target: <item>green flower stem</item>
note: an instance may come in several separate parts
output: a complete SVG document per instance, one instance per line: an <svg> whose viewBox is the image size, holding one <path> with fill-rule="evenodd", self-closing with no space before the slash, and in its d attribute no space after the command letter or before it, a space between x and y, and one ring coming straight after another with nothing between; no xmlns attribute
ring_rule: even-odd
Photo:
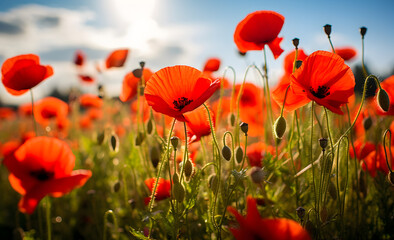
<svg viewBox="0 0 394 240"><path fill-rule="evenodd" d="M296 120L295 116L293 117L291 133L289 140L288 148L288 152L289 152L292 163L294 174L296 174L296 168L294 159L292 149L292 141L295 133L294 128L295 130L295 120ZM298 207L299 205L299 201L298 184L298 180L299 179L295 178L295 185L296 199L296 203Z"/></svg>
<svg viewBox="0 0 394 240"><path fill-rule="evenodd" d="M268 110L271 127L273 124L273 113L271 104L271 100L269 87L268 80L268 73L267 62L266 53L265 44L264 47L263 51L264 55L264 61L265 83L265 87L267 103L269 111ZM277 146L276 140L275 143Z"/></svg>
<svg viewBox="0 0 394 240"><path fill-rule="evenodd" d="M383 144L385 155L386 163L390 173L394 172L392 170L391 164L390 166L388 159L392 160L392 155L390 147L389 150L390 155L389 153L390 158L389 159L387 155L386 144L386 136L388 132L389 134L389 146L391 146L391 140L392 134L390 129L388 129L384 132L383 139Z"/></svg>
<svg viewBox="0 0 394 240"><path fill-rule="evenodd" d="M104 240L108 239L106 237L107 234L106 233L107 229L108 221L109 216L111 216L113 221L114 227L116 234L116 239L119 239L118 228L117 218L112 210L109 210L105 212L104 217L104 229L103 240Z"/></svg>
<svg viewBox="0 0 394 240"><path fill-rule="evenodd" d="M168 159L162 159L156 178L155 184L151 195L151 199L149 203L149 211L152 212L153 208L154 201L156 193L158 183L162 169L166 161L166 160L170 160ZM175 117L174 119L169 133L167 144L166 152L164 155L166 157L170 148L170 143L171 137L174 127L176 121Z"/></svg>
<svg viewBox="0 0 394 240"><path fill-rule="evenodd" d="M185 140L185 145L184 154L183 158L181 171L180 174L180 183L181 183L183 179L183 175L186 161L187 161L188 155L188 148L187 135L187 131L186 122L184 122L184 126Z"/></svg>
<svg viewBox="0 0 394 240"><path fill-rule="evenodd" d="M221 107L222 105L222 100L224 93L224 81L226 74L229 69L232 70L233 74L233 89L231 97L231 101L232 100L234 92L235 92L235 86L236 74L234 68L233 68L230 66L229 66L225 68L222 78L220 90L220 95L217 108L217 112L215 122L215 124L218 124L219 122L222 109ZM230 109L232 113L232 105L230 108ZM229 103L232 104L232 101Z"/></svg>
<svg viewBox="0 0 394 240"><path fill-rule="evenodd" d="M362 65L362 68L363 72L365 78L366 76L367 78L368 74L366 70L366 68L364 62L364 51L365 53L364 48L364 36L362 36L362 59L361 57L362 63L361 61Z"/></svg>
<svg viewBox="0 0 394 240"><path fill-rule="evenodd" d="M34 100L33 91L34 90L30 89L31 100L32 114L32 120L35 133L36 136L38 136L38 131L37 124L35 119L34 106Z"/></svg>
<svg viewBox="0 0 394 240"><path fill-rule="evenodd" d="M51 233L52 235L51 224L51 207L50 198L48 195L46 198L46 215L47 231L47 239L50 240L51 240L52 236Z"/></svg>
<svg viewBox="0 0 394 240"><path fill-rule="evenodd" d="M249 135L245 134L245 147L243 159L239 169L238 168L238 172L242 170L246 159L247 157L247 146L248 140L247 142L248 138L248 136Z"/></svg>
<svg viewBox="0 0 394 240"><path fill-rule="evenodd" d="M234 139L232 133L230 131L226 131L223 136L223 145L226 145L225 141L227 133L229 136L230 134L232 145L232 154L231 159L232 165L232 169L235 169L235 163L234 152L235 154L234 150L235 152Z"/></svg>
<svg viewBox="0 0 394 240"><path fill-rule="evenodd" d="M314 101L312 101L311 104L311 123L310 144L310 161L312 165L312 180L314 195L314 208L316 212L316 223L318 227L318 232L320 229L320 224L319 209L317 209L318 205L316 189L315 176L314 166L313 162L313 129L314 113L313 115L314 109Z"/></svg>

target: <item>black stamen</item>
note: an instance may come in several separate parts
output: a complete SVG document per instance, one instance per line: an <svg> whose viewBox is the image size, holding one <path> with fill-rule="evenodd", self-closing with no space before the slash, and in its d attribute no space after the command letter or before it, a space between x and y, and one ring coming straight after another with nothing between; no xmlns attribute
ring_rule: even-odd
<svg viewBox="0 0 394 240"><path fill-rule="evenodd" d="M48 172L44 169L39 169L41 170L32 171L31 170L30 175L40 181L45 181L49 179L53 178L54 174L53 172Z"/></svg>
<svg viewBox="0 0 394 240"><path fill-rule="evenodd" d="M312 87L310 87L310 92L316 97L321 99L326 97L331 94L330 93L329 90L331 88L324 86L319 86L316 93Z"/></svg>
<svg viewBox="0 0 394 240"><path fill-rule="evenodd" d="M190 103L194 101L193 100L189 100L189 99L185 97L180 97L182 98L178 98L178 100L174 100L173 102L174 106L174 108L180 111L181 110L186 106L190 104Z"/></svg>

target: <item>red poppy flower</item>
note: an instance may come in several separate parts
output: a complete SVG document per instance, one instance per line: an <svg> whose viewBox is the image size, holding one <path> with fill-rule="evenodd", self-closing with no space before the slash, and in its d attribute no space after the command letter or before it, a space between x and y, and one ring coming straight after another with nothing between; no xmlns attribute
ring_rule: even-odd
<svg viewBox="0 0 394 240"><path fill-rule="evenodd" d="M18 107L18 114L22 116L31 116L32 114L32 104L30 103L25 103L27 104L23 104Z"/></svg>
<svg viewBox="0 0 394 240"><path fill-rule="evenodd" d="M5 61L2 66L2 80L3 84L8 92L13 95L20 95L26 92L47 78L53 75L53 70L51 66L44 66L39 64L39 56L32 54L28 54L26 55L21 55L10 58Z"/></svg>
<svg viewBox="0 0 394 240"><path fill-rule="evenodd" d="M156 111L178 119L180 121L185 121L183 114L186 112L191 111L203 104L220 86L220 80L218 79L212 82L209 78L204 77L200 71L194 68L187 66L178 66L168 67L162 69L155 73L146 84L145 93L145 97L149 105Z"/></svg>
<svg viewBox="0 0 394 240"><path fill-rule="evenodd" d="M206 62L204 67L203 72L213 72L217 71L220 67L221 62L219 58L209 58Z"/></svg>
<svg viewBox="0 0 394 240"><path fill-rule="evenodd" d="M104 118L103 117L103 111L102 109L94 108L89 108L86 113L88 117L92 120L96 120Z"/></svg>
<svg viewBox="0 0 394 240"><path fill-rule="evenodd" d="M269 153L272 155L274 154L274 147L265 144L261 142L257 142L247 146L247 151L246 155L247 155L249 161L249 165L252 167L255 166L262 168L262 162L266 154Z"/></svg>
<svg viewBox="0 0 394 240"><path fill-rule="evenodd" d="M261 218L257 208L256 200L249 196L247 198L247 213L245 217L244 217L234 208L230 206L228 208L229 212L234 215L239 225L239 228L229 228L235 238L241 240L265 239L286 240L310 240L311 238L306 230L298 223L290 219L281 218L271 219L267 219Z"/></svg>
<svg viewBox="0 0 394 240"><path fill-rule="evenodd" d="M34 106L34 112L35 118L37 122L46 127L49 123L50 119L64 119L67 117L68 113L68 104L61 100L57 98L53 97L46 97L36 102Z"/></svg>
<svg viewBox="0 0 394 240"><path fill-rule="evenodd" d="M97 108L101 108L103 104L103 100L97 96L93 94L84 94L80 96L79 101L81 106L85 108L91 108L89 107Z"/></svg>
<svg viewBox="0 0 394 240"><path fill-rule="evenodd" d="M86 58L84 53L80 50L78 50L75 52L74 63L77 66L83 66L85 62L85 58Z"/></svg>
<svg viewBox="0 0 394 240"><path fill-rule="evenodd" d="M356 154L356 156L358 160L362 160L366 158L371 152L375 151L376 147L374 143L370 142L365 142L358 140L357 139L354 143L354 147ZM354 158L354 152L353 147L350 147L349 152L351 158Z"/></svg>
<svg viewBox="0 0 394 240"><path fill-rule="evenodd" d="M79 74L78 76L80 80L84 83L90 84L91 83L95 82L95 80L92 76L88 75Z"/></svg>
<svg viewBox="0 0 394 240"><path fill-rule="evenodd" d="M341 48L336 48L335 50L336 54L337 54L341 57L346 61L353 59L357 54L357 52L354 48L350 47L345 47Z"/></svg>
<svg viewBox="0 0 394 240"><path fill-rule="evenodd" d="M376 107L377 113L380 115L394 115L394 75L393 75L389 77L382 82L381 81L381 86L387 93L389 97L390 101L389 110L386 112L385 112L380 108L382 107ZM377 101L374 102L377 104Z"/></svg>
<svg viewBox="0 0 394 240"><path fill-rule="evenodd" d="M355 79L351 69L345 64L343 59L339 55L324 51L317 51L312 54L303 62L302 66L291 75L289 92L287 96L285 107L287 111L291 111L303 106L312 100L321 105L338 114L344 114L340 108L342 105L347 103L350 96L354 94ZM274 100L284 103L280 96L284 97L285 93L276 93L273 94Z"/></svg>
<svg viewBox="0 0 394 240"><path fill-rule="evenodd" d="M127 58L129 50L127 49L119 49L110 53L106 60L106 67L107 69L115 67L122 67L124 64Z"/></svg>
<svg viewBox="0 0 394 240"><path fill-rule="evenodd" d="M198 141L204 136L208 136L211 132L210 124L209 121L208 114L205 108L201 106L193 111L184 114L186 121L188 132L188 137L189 143L192 143ZM214 125L214 120L215 118L213 112L209 109L212 122Z"/></svg>
<svg viewBox="0 0 394 240"><path fill-rule="evenodd" d="M379 171L386 175L390 172L387 166L383 145L379 144L373 151L365 157L364 161L361 162L361 165L364 171L368 171L372 177L376 177L378 171ZM388 147L387 149L387 153L388 157L390 156L389 151L393 151L393 147ZM390 165L391 163L391 166L394 166L394 161L392 158Z"/></svg>
<svg viewBox="0 0 394 240"><path fill-rule="evenodd" d="M170 191L171 191L171 187L170 180L166 180L162 178L159 178L159 181L157 185L155 196L155 201L159 201L170 197L171 196ZM149 178L144 181L146 186L147 186L152 194L156 180L156 178ZM148 197L144 199L145 206L146 205L148 205L151 199L151 197Z"/></svg>
<svg viewBox="0 0 394 240"><path fill-rule="evenodd" d="M0 119L6 120L7 119L13 119L15 116L15 112L12 108L4 107L0 107Z"/></svg>
<svg viewBox="0 0 394 240"><path fill-rule="evenodd" d="M121 93L119 97L122 102L125 102L131 99L136 95L138 91L137 86L138 88L138 83L140 80L140 78L136 77L132 71L125 76L123 80L122 89ZM143 77L146 83L149 80L153 73L152 73L150 69L144 68L143 71Z"/></svg>
<svg viewBox="0 0 394 240"><path fill-rule="evenodd" d="M19 203L19 210L24 213L32 214L41 199L47 195L55 197L59 197L69 192L75 188L83 186L87 180L91 177L91 171L87 170L73 170L75 163L75 157L67 144L59 139L47 137L36 137L28 140L16 150L12 157L6 158L4 162L10 173L9 178L10 183L14 190L21 194L22 198Z"/></svg>
<svg viewBox="0 0 394 240"><path fill-rule="evenodd" d="M260 50L264 49L265 44L270 48L273 53L275 59L277 59L283 51L280 46L280 42L284 39L282 38L278 38L278 35L284 23L284 17L278 13L273 11L258 11L251 13L237 25L234 35L234 41L238 48L240 52L246 53L247 51L256 50Z"/></svg>

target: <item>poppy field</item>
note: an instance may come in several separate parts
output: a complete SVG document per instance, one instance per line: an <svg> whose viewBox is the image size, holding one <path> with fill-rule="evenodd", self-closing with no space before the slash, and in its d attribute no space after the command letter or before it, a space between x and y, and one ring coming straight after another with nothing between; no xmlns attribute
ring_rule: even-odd
<svg viewBox="0 0 394 240"><path fill-rule="evenodd" d="M107 96L105 87L84 71L88 63L86 54L80 50L75 51L73 63L81 85L96 86L97 94L86 93L73 87L65 99L50 96L40 99L34 99L34 87L56 74L50 62L42 62L39 55L28 53L7 58L1 66L2 84L10 96L31 95L31 102L14 107L0 107L0 239L301 239L394 239L394 189L393 156L394 75L382 80L364 66L364 38L368 37L366 26L359 28L362 54L349 47L337 47L330 37L336 26L324 25L321 34L326 37L331 51L316 50L311 53L304 52L302 39L283 39L280 33L286 18L279 13L263 10L250 13L234 27L234 42L241 58L251 51L260 51L264 66L249 65L243 73L238 73L230 66L222 66L219 58L213 57L207 60L203 69L182 65L168 66L161 69L150 69L149 62L139 61L139 67L128 72L124 77L120 95L114 98ZM95 68L97 76L111 69L124 68L131 49L115 49ZM274 86L269 84L267 54L272 54L275 59L284 54L283 73ZM362 75L359 80L347 63L358 54L362 56ZM280 45L282 41L291 41L295 49L284 51ZM247 81L253 73L259 82ZM245 74L241 81L236 81L236 75ZM357 84L362 91L354 90Z"/></svg>

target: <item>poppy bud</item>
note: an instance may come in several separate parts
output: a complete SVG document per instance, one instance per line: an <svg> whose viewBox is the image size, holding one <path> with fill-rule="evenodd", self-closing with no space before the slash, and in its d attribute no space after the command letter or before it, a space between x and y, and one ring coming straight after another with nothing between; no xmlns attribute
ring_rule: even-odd
<svg viewBox="0 0 394 240"><path fill-rule="evenodd" d="M242 122L240 123L240 127L242 131L243 133L244 131L245 136L247 136L248 130L248 124L244 122Z"/></svg>
<svg viewBox="0 0 394 240"><path fill-rule="evenodd" d="M266 174L262 168L255 166L251 168L250 176L253 182L257 184L262 183L264 181Z"/></svg>
<svg viewBox="0 0 394 240"><path fill-rule="evenodd" d="M302 61L300 60L296 60L295 65L296 69L300 68L302 64Z"/></svg>
<svg viewBox="0 0 394 240"><path fill-rule="evenodd" d="M177 173L175 172L172 177L172 180L174 184L175 184L179 183L179 177Z"/></svg>
<svg viewBox="0 0 394 240"><path fill-rule="evenodd" d="M336 200L337 198L337 191L336 187L332 181L329 182L328 191L333 200Z"/></svg>
<svg viewBox="0 0 394 240"><path fill-rule="evenodd" d="M294 38L292 41L292 42L296 49L298 49L299 41L299 39L298 38Z"/></svg>
<svg viewBox="0 0 394 240"><path fill-rule="evenodd" d="M235 116L232 112L229 118L230 124L232 127L235 125Z"/></svg>
<svg viewBox="0 0 394 240"><path fill-rule="evenodd" d="M153 129L153 122L152 118L150 118L147 123L147 133L150 134L152 133Z"/></svg>
<svg viewBox="0 0 394 240"><path fill-rule="evenodd" d="M105 138L105 132L103 131L100 133L98 133L97 138L97 144L100 145L104 142Z"/></svg>
<svg viewBox="0 0 394 240"><path fill-rule="evenodd" d="M360 29L360 33L362 37L363 39L367 31L367 28L365 27L361 27Z"/></svg>
<svg viewBox="0 0 394 240"><path fill-rule="evenodd" d="M246 52L244 52L238 51L239 55L243 57L244 56L246 55Z"/></svg>
<svg viewBox="0 0 394 240"><path fill-rule="evenodd" d="M98 97L102 99L105 97L105 93L104 86L103 85L99 85L98 88Z"/></svg>
<svg viewBox="0 0 394 240"><path fill-rule="evenodd" d="M179 138L175 136L173 136L172 138L171 136L171 140L170 138L171 143L174 148L174 150L177 150L177 147L179 142Z"/></svg>
<svg viewBox="0 0 394 240"><path fill-rule="evenodd" d="M144 137L143 133L139 132L138 133L135 139L135 146L140 146L142 143L145 137Z"/></svg>
<svg viewBox="0 0 394 240"><path fill-rule="evenodd" d="M388 180L390 184L394 187L394 172L389 172L388 176Z"/></svg>
<svg viewBox="0 0 394 240"><path fill-rule="evenodd" d="M188 159L185 164L184 169L184 173L187 178L188 178L192 175L193 171L193 165L190 159Z"/></svg>
<svg viewBox="0 0 394 240"><path fill-rule="evenodd" d="M134 199L130 199L129 198L128 203L132 209L134 209L136 205L136 203Z"/></svg>
<svg viewBox="0 0 394 240"><path fill-rule="evenodd" d="M328 37L330 37L331 32L332 28L333 27L329 24L327 24L323 26L324 30Z"/></svg>
<svg viewBox="0 0 394 240"><path fill-rule="evenodd" d="M390 102L389 97L387 93L384 89L379 89L378 94L377 92L377 97L378 105L380 106L382 110L386 112L388 111L390 106Z"/></svg>
<svg viewBox="0 0 394 240"><path fill-rule="evenodd" d="M235 158L238 163L241 163L243 159L244 155L243 149L239 146L238 146L235 151Z"/></svg>
<svg viewBox="0 0 394 240"><path fill-rule="evenodd" d="M305 215L306 211L303 207L298 207L296 210L297 216L301 219L303 219Z"/></svg>
<svg viewBox="0 0 394 240"><path fill-rule="evenodd" d="M177 202L182 202L184 198L185 194L185 192L184 188L181 183L177 182L179 183L174 183L173 188L173 195Z"/></svg>
<svg viewBox="0 0 394 240"><path fill-rule="evenodd" d="M363 197L366 197L367 193L367 188L365 179L365 175L364 171L360 171L359 177L358 182L359 180L359 190L363 195Z"/></svg>
<svg viewBox="0 0 394 240"><path fill-rule="evenodd" d="M209 186L210 189L215 193L217 192L218 188L218 180L219 180L217 176L215 175L211 175L208 180Z"/></svg>
<svg viewBox="0 0 394 240"><path fill-rule="evenodd" d="M110 150L113 152L118 152L119 150L119 140L118 136L114 133L111 135L110 142Z"/></svg>
<svg viewBox="0 0 394 240"><path fill-rule="evenodd" d="M119 181L115 183L113 187L114 191L114 192L118 192L120 189L121 185Z"/></svg>
<svg viewBox="0 0 394 240"><path fill-rule="evenodd" d="M286 124L287 126L286 119L282 116L280 116L275 122L273 127L274 129L274 131L275 137L281 139L283 136L286 130Z"/></svg>
<svg viewBox="0 0 394 240"><path fill-rule="evenodd" d="M323 206L320 212L320 217L322 222L324 223L326 222L328 218L328 214L327 209L325 206Z"/></svg>
<svg viewBox="0 0 394 240"><path fill-rule="evenodd" d="M232 157L232 153L230 148L226 145L224 145L224 147L222 149L222 155L225 160L230 161L231 157Z"/></svg>
<svg viewBox="0 0 394 240"><path fill-rule="evenodd" d="M363 126L365 130L369 130L371 127L373 123L372 120L372 118L368 116L368 117L363 119Z"/></svg>
<svg viewBox="0 0 394 240"><path fill-rule="evenodd" d="M146 62L142 61L138 64L140 64L141 69L143 69L145 65L145 63Z"/></svg>
<svg viewBox="0 0 394 240"><path fill-rule="evenodd" d="M326 147L327 147L328 143L328 139L326 138L320 138L319 141L320 146L323 150L324 152Z"/></svg>
<svg viewBox="0 0 394 240"><path fill-rule="evenodd" d="M155 169L157 167L160 160L160 155L161 155L159 147L155 146L152 146L150 149L150 158L151 162Z"/></svg>

